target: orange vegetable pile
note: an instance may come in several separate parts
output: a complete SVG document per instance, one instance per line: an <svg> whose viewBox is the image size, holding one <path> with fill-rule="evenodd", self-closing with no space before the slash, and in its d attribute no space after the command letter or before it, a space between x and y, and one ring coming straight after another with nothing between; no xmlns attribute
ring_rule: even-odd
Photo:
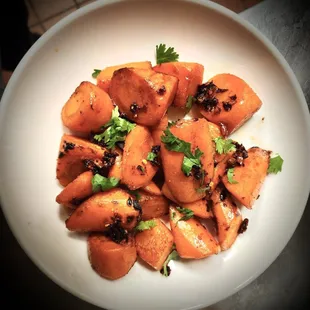
<svg viewBox="0 0 310 310"><path fill-rule="evenodd" d="M246 150L243 146L227 137L245 123L262 105L261 100L244 80L234 75L225 73L214 76L203 84L204 65L200 64L173 61L152 66L149 61L119 65L101 70L97 77L97 84L85 81L79 85L64 105L61 112L62 122L72 133L63 135L60 144L56 175L63 188L56 198L57 202L69 210L70 214L65 224L68 230L75 232L89 232L88 249L90 264L100 276L112 280L125 276L139 258L166 276L170 275L169 260L178 257L182 259L202 259L229 249L234 243L239 234L245 231L249 220L241 218L240 205L251 209L258 196L267 173L270 160L270 152L257 147ZM108 147L103 134L107 134L113 118L130 127L112 147ZM198 118L180 119L175 122L168 122L167 110L173 106L187 114L193 103L192 112L198 113ZM180 145L185 148L177 150ZM103 187L100 182L105 182Z"/></svg>

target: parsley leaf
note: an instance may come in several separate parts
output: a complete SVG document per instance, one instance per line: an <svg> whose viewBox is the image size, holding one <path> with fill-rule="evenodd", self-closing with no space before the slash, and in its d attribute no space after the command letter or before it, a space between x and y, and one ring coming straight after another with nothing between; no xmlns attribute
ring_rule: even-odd
<svg viewBox="0 0 310 310"><path fill-rule="evenodd" d="M135 126L136 125L124 119L119 117L119 114L118 107L114 107L116 108L112 111L112 116L109 122L102 127L103 130L103 128L107 128L103 133L95 135L94 139L98 141L104 140L104 142L109 149L113 148L117 142L125 141L126 136Z"/></svg>
<svg viewBox="0 0 310 310"><path fill-rule="evenodd" d="M135 228L136 230L142 232L140 231L149 230L153 228L157 225L155 221L156 220L149 220L147 221L140 221L136 227Z"/></svg>
<svg viewBox="0 0 310 310"><path fill-rule="evenodd" d="M108 178L104 177L99 174L95 174L92 179L91 181L92 185L92 191L96 193L97 192L101 191L105 191L113 188L117 186L118 185L120 180L117 178L113 178L115 177Z"/></svg>
<svg viewBox="0 0 310 310"><path fill-rule="evenodd" d="M168 128L172 127L173 126L178 122L176 121L168 121Z"/></svg>
<svg viewBox="0 0 310 310"><path fill-rule="evenodd" d="M203 152L198 148L196 148L194 155L191 151L191 144L185 141L178 138L172 134L169 128L167 128L164 132L165 135L161 136L161 141L166 144L165 145L165 146L168 150L183 153L185 154L182 165L182 171L183 171L185 175L189 176L193 166L196 166L200 168L202 167L200 159L203 154Z"/></svg>
<svg viewBox="0 0 310 310"><path fill-rule="evenodd" d="M185 108L186 106L186 113L187 113L191 110L193 103L195 100L195 98L191 95L190 94L187 98L186 104Z"/></svg>
<svg viewBox="0 0 310 310"><path fill-rule="evenodd" d="M173 47L170 47L166 48L166 44L160 44L158 45L160 46L156 45L156 63L159 64L163 63L168 62L178 61L179 56L180 55L175 52Z"/></svg>
<svg viewBox="0 0 310 310"><path fill-rule="evenodd" d="M152 152L149 152L147 156L147 160L150 161L154 161L157 156L158 155Z"/></svg>
<svg viewBox="0 0 310 310"><path fill-rule="evenodd" d="M237 184L238 182L233 179L234 173L234 168L229 168L227 171L227 178L229 183L233 184Z"/></svg>
<svg viewBox="0 0 310 310"><path fill-rule="evenodd" d="M282 171L282 166L284 161L280 155L275 156L277 157L270 158L269 166L267 171L268 173L272 173L277 174L277 173Z"/></svg>
<svg viewBox="0 0 310 310"><path fill-rule="evenodd" d="M98 74L99 75L101 71L100 69L94 69L94 73L93 71L92 76L93 78L97 78Z"/></svg>
<svg viewBox="0 0 310 310"><path fill-rule="evenodd" d="M175 250L173 250L169 255L165 261L162 268L160 272L166 277L168 277L170 274L170 267L168 265L171 260L175 260L179 259L179 256L177 251Z"/></svg>
<svg viewBox="0 0 310 310"><path fill-rule="evenodd" d="M139 201L141 198L141 196L138 190L128 190L128 191L131 195L135 196L137 201Z"/></svg>
<svg viewBox="0 0 310 310"><path fill-rule="evenodd" d="M222 154L224 153L225 154L229 152L230 151L234 151L236 150L236 146L234 144L232 139L224 139L220 137L216 138L215 137L214 141L216 145L216 149L217 153Z"/></svg>
<svg viewBox="0 0 310 310"><path fill-rule="evenodd" d="M175 208L181 213L185 215L179 219L179 221L183 221L181 220L185 221L193 217L194 216L194 212L191 210L187 208L177 207Z"/></svg>

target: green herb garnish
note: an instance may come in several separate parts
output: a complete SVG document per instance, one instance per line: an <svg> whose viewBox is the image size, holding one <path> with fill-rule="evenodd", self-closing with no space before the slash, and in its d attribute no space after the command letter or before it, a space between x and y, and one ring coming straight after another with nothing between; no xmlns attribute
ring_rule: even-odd
<svg viewBox="0 0 310 310"><path fill-rule="evenodd" d="M150 220L146 221L140 221L136 227L135 228L136 230L140 232L145 230L149 230L153 228L157 225L155 221L156 220Z"/></svg>
<svg viewBox="0 0 310 310"><path fill-rule="evenodd" d="M104 140L104 142L109 149L114 148L116 143L118 142L125 141L126 136L136 125L124 119L119 117L119 114L118 107L114 107L116 108L112 111L112 116L109 122L102 127L102 129L107 128L103 133L95 135L94 139L100 142L100 141Z"/></svg>
<svg viewBox="0 0 310 310"><path fill-rule="evenodd" d="M92 76L93 78L97 78L98 74L99 75L101 71L100 69L94 69L94 73L93 71Z"/></svg>
<svg viewBox="0 0 310 310"><path fill-rule="evenodd" d="M136 196L135 197L138 202L141 198L141 196L138 190L128 190L129 194L134 195L132 196Z"/></svg>
<svg viewBox="0 0 310 310"><path fill-rule="evenodd" d="M187 208L180 207L176 207L176 209L181 213L185 215L178 220L179 221L185 221L193 217L194 216L194 212L191 210Z"/></svg>
<svg viewBox="0 0 310 310"><path fill-rule="evenodd" d="M156 158L157 156L158 155L152 152L149 152L147 156L147 160L150 161L154 161Z"/></svg>
<svg viewBox="0 0 310 310"><path fill-rule="evenodd" d="M280 155L270 158L269 165L267 172L277 174L277 173L282 171L282 166L284 161Z"/></svg>
<svg viewBox="0 0 310 310"><path fill-rule="evenodd" d="M237 184L238 182L233 179L234 175L234 168L229 168L227 171L227 178L229 183L233 184Z"/></svg>
<svg viewBox="0 0 310 310"><path fill-rule="evenodd" d="M168 277L170 274L170 267L168 265L171 260L175 260L179 259L179 256L177 251L175 250L173 250L169 255L165 261L162 268L160 272L166 277Z"/></svg>
<svg viewBox="0 0 310 310"><path fill-rule="evenodd" d="M159 64L169 62L178 61L179 56L180 55L175 52L173 47L170 47L166 48L166 44L160 44L158 45L160 46L156 45L156 63Z"/></svg>
<svg viewBox="0 0 310 310"><path fill-rule="evenodd" d="M224 153L225 154L231 151L235 151L236 150L236 146L234 144L232 139L224 139L220 137L216 138L215 137L214 141L216 145L216 149L217 153L222 154Z"/></svg>
<svg viewBox="0 0 310 310"><path fill-rule="evenodd" d="M99 174L95 174L92 179L91 181L92 185L92 191L95 193L101 191L106 191L115 187L118 185L120 180L117 178L113 178L115 177L108 178L104 177Z"/></svg>

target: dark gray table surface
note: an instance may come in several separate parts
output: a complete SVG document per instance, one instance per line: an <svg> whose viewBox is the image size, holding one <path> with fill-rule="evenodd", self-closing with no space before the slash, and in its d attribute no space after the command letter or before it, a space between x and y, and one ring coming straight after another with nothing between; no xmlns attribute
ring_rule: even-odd
<svg viewBox="0 0 310 310"><path fill-rule="evenodd" d="M310 244L309 240L310 232L310 199L308 203L302 218L293 236L283 251L272 265L259 277L245 288L227 299L207 308L209 310L220 310L249 309L253 310L270 309L308 309L310 301ZM1 294L1 307L8 304L11 309L15 305L34 308L38 307L46 309L71 309L94 310L99 308L83 301L66 292L45 276L30 260L19 246L6 223L1 212L1 278L4 285ZM274 43L290 65L296 75L305 95L308 105L310 104L310 0L267 0L239 14L254 25Z"/></svg>

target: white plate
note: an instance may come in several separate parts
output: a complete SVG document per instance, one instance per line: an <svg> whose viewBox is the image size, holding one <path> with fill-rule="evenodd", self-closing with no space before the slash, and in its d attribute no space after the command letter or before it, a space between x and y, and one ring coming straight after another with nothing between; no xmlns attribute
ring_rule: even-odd
<svg viewBox="0 0 310 310"><path fill-rule="evenodd" d="M6 89L1 104L0 149L1 195L3 211L14 234L25 251L38 266L53 280L65 289L84 300L102 307L116 309L195 309L212 304L236 292L260 275L275 259L283 249L294 232L303 212L310 186L309 166L310 143L309 116L302 92L293 73L278 51L256 30L233 13L215 4L205 1L136 2L98 1L75 12L50 29L31 49L20 63ZM91 76L93 69L131 61L150 60L154 63L155 45L160 43L175 47L183 61L195 61L205 65L205 80L219 72L229 72L244 78L254 89L263 101L262 109L234 135L247 146L257 145L281 154L284 159L283 173L268 176L253 210L242 210L243 214L250 219L247 232L240 236L231 249L218 255L203 260L187 262L172 262L172 275L167 279L137 263L126 277L113 282L100 278L91 268L87 256L85 237L68 233L60 207L54 201L61 189L55 178L56 159L61 136L64 130L60 118L60 112L63 105L82 80L94 81Z"/></svg>

